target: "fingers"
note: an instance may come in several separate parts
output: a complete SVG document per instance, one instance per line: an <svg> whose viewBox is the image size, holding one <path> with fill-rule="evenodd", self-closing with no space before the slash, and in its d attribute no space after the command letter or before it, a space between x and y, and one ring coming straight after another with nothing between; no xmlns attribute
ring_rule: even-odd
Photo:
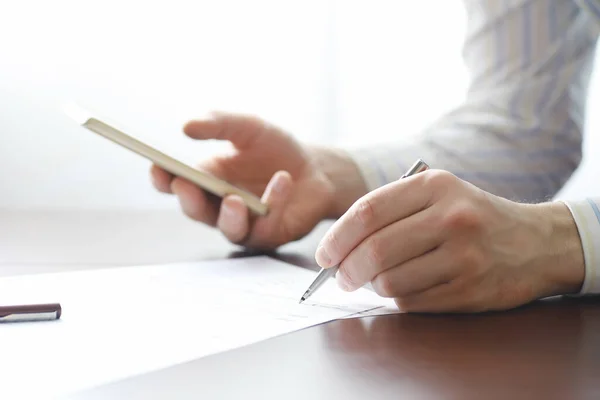
<svg viewBox="0 0 600 400"><path fill-rule="evenodd" d="M242 242L248 234L249 228L249 212L241 197L234 195L230 195L223 199L218 217L217 226L229 241L236 243Z"/></svg>
<svg viewBox="0 0 600 400"><path fill-rule="evenodd" d="M395 298L395 302L400 310L408 312L446 313L451 312L471 312L484 311L478 306L481 302L475 298L475 292L466 290L458 282L454 281L436 286L425 291L404 297Z"/></svg>
<svg viewBox="0 0 600 400"><path fill-rule="evenodd" d="M254 222L251 234L246 245L249 247L273 248L281 241L282 229L285 225L282 221L284 214L286 204L293 190L293 183L291 175L286 171L278 171L271 179L262 197L262 201L269 207L269 213L264 217L257 218Z"/></svg>
<svg viewBox="0 0 600 400"><path fill-rule="evenodd" d="M176 194L182 210L189 218L219 228L229 241L249 247L262 248L274 248L279 242L285 205L293 189L292 177L287 171L280 171L274 174L265 191L262 199L270 209L268 215L254 220L243 200L238 195L230 195L223 198L219 205L211 201L203 190L194 184L182 178L174 177L158 167L153 167L151 171L153 181L156 188L162 192Z"/></svg>
<svg viewBox="0 0 600 400"><path fill-rule="evenodd" d="M418 176L426 173L422 173L415 176L407 178L391 183L368 194L359 200L332 226L319 245L316 255L317 264L325 268L339 264L355 247L373 233L392 223L403 219L428 207L431 196L430 192L421 188L419 184L422 178Z"/></svg>
<svg viewBox="0 0 600 400"><path fill-rule="evenodd" d="M168 193L168 194L172 193L171 188L171 182L173 178L173 175L161 168L156 165L152 165L150 173L152 182L154 187L159 191L163 193Z"/></svg>
<svg viewBox="0 0 600 400"><path fill-rule="evenodd" d="M278 243L284 209L287 200L292 191L292 177L287 171L278 171L271 179L262 197L262 201L269 207L269 213L264 217L260 217L252 221L248 208L240 197L235 195L227 196L222 203L218 219L217 226L230 241L251 248L272 248Z"/></svg>
<svg viewBox="0 0 600 400"><path fill-rule="evenodd" d="M381 297L398 298L403 298L418 294L441 284L449 282L457 277L459 273L459 269L454 267L449 261L449 254L442 248L438 248L419 257L414 258L401 265L387 270L377 275L372 281L373 288Z"/></svg>
<svg viewBox="0 0 600 400"><path fill-rule="evenodd" d="M439 218L439 213L434 206L401 220L393 223L374 233L360 243L341 263L337 278L340 286L347 291L356 290L372 280L378 275L392 268L394 271L404 269L404 263L416 257L422 256L442 243L443 237L434 222Z"/></svg>
<svg viewBox="0 0 600 400"><path fill-rule="evenodd" d="M267 128L266 123L258 118L241 114L234 114L219 112L213 112L206 118L192 120L185 124L183 130L185 134L192 138L203 140L210 139L225 140L230 141L233 145L239 149L247 148L260 138Z"/></svg>
<svg viewBox="0 0 600 400"><path fill-rule="evenodd" d="M178 198L182 210L186 215L192 219L202 222L211 226L215 226L217 221L218 211L217 205L210 201L206 193L200 188L194 184L182 178L176 177L171 182L171 190Z"/></svg>

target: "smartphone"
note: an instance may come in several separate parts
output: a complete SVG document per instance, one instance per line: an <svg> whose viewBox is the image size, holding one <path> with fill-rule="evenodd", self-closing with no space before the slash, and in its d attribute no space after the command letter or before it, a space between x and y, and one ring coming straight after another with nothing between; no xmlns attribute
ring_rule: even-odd
<svg viewBox="0 0 600 400"><path fill-rule="evenodd" d="M174 175L192 182L204 190L221 198L231 194L235 194L241 197L249 210L262 217L268 213L268 208L256 195L235 186L206 172L193 168L182 162L173 158L142 142L103 121L98 117L74 104L67 104L64 108L65 113L83 127L144 157Z"/></svg>

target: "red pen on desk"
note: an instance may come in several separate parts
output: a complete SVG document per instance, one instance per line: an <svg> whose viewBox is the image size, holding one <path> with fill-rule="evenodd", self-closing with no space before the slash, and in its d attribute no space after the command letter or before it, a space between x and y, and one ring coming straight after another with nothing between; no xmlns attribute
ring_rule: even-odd
<svg viewBox="0 0 600 400"><path fill-rule="evenodd" d="M57 303L51 303L49 304L36 304L26 305L4 306L0 306L0 322L34 321L41 321L56 320L60 318L62 312L61 305Z"/></svg>

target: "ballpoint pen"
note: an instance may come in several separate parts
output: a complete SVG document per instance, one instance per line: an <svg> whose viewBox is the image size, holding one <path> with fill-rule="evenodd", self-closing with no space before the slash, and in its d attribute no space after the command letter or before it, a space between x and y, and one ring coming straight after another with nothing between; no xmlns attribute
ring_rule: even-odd
<svg viewBox="0 0 600 400"><path fill-rule="evenodd" d="M327 280L335 275L339 268L339 266L334 266L327 269L323 268L302 296L299 302L300 303L306 300L324 284ZM418 159L410 168L400 179L402 179L429 169L429 167L422 159Z"/></svg>
<svg viewBox="0 0 600 400"><path fill-rule="evenodd" d="M61 305L58 303L51 303L47 304L34 304L5 306L0 306L0 323L18 321L41 321L56 320L60 319L62 311Z"/></svg>

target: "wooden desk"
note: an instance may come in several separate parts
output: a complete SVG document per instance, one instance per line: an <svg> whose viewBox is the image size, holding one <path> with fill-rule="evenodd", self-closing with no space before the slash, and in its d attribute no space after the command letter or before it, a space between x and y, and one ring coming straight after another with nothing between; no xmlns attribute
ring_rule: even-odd
<svg viewBox="0 0 600 400"><path fill-rule="evenodd" d="M153 399L176 398L230 399L249 398L272 399L528 399L600 399L600 300L552 299L508 312L482 315L398 315L338 321L122 381L77 394L73 399ZM157 212L121 213L30 213L0 212L0 274L30 273L72 269L93 268L97 265L126 265L238 256L237 249L212 231L190 222L176 213ZM283 247L281 257L286 261L317 269L311 258L318 240L326 225L305 240Z"/></svg>

